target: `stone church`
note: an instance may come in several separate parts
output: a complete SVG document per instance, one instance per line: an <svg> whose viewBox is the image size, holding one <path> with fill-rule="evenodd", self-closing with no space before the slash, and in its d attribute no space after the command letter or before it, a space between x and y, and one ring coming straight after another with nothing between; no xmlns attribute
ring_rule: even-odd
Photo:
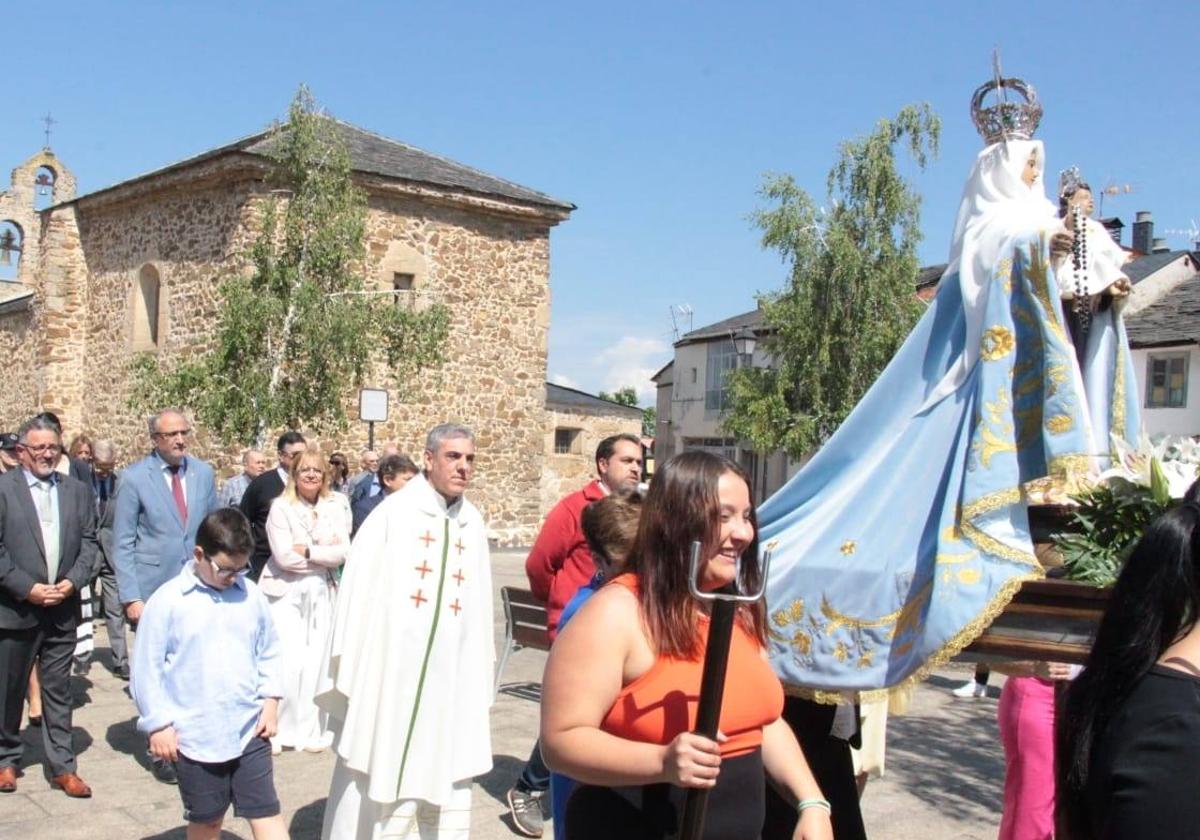
<svg viewBox="0 0 1200 840"><path fill-rule="evenodd" d="M268 132L263 132L80 197L72 174L48 147L13 170L11 189L0 193L0 358L5 359L6 387L0 391L0 430L11 430L34 410L58 412L69 436L81 430L115 441L127 463L149 450L145 419L128 409L128 364L135 353L182 354L202 343L214 323L219 278L248 266L247 252L256 235L257 206L266 194ZM407 452L419 456L425 431L439 421L461 421L476 430L479 453L473 495L500 544L529 544L549 503L547 473L571 472L551 447L558 412L547 408L547 341L550 311L550 231L575 209L572 204L344 123L337 124L351 154L356 180L369 196L364 273L377 290L393 292L399 305L439 300L450 308L452 318L445 363L409 385L401 401L393 391L388 424L376 426L376 441L395 441ZM576 423L638 431L636 411L597 399ZM228 476L235 468L236 448L197 429L194 451ZM354 457L366 442L366 425L355 423L343 437L318 442L326 452L339 448ZM586 464L589 453L575 453Z"/></svg>

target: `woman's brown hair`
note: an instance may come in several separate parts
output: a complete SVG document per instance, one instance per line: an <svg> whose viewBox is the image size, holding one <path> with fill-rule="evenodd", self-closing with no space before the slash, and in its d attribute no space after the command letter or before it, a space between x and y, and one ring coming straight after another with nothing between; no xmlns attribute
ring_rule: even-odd
<svg viewBox="0 0 1200 840"><path fill-rule="evenodd" d="M83 446L87 446L91 450L94 456L94 444L90 436L85 433L79 433L71 441L68 448L68 456L72 458L77 458L79 453Z"/></svg>
<svg viewBox="0 0 1200 840"><path fill-rule="evenodd" d="M696 617L697 605L689 593L688 579L691 572L691 545L700 540L702 558L708 559L718 550L721 516L718 488L720 477L730 473L745 481L751 504L750 520L756 534L741 556L737 583L740 591L757 591L762 580L758 551L758 530L749 475L734 461L708 452L691 450L672 457L657 470L645 499L641 519L626 569L639 577L638 598L656 652L677 658L694 658L700 654ZM765 645L765 610L761 601L739 609L739 622Z"/></svg>

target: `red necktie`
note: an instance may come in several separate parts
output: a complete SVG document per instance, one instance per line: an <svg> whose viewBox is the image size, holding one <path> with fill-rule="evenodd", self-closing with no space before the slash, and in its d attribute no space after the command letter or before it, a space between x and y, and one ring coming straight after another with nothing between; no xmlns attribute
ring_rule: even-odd
<svg viewBox="0 0 1200 840"><path fill-rule="evenodd" d="M171 473L171 486L172 492L182 523L186 526L188 515L187 505L181 480L179 474L180 466L176 465L168 467Z"/></svg>

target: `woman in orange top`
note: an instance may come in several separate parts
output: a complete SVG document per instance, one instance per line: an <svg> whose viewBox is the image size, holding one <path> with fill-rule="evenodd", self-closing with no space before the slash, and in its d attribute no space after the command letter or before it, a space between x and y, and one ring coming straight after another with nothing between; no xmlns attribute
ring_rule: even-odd
<svg viewBox="0 0 1200 840"><path fill-rule="evenodd" d="M737 583L743 591L757 590L761 580L754 509L747 474L730 460L705 452L686 452L662 465L647 494L627 571L588 600L554 644L544 677L541 737L547 765L582 782L567 805L567 840L620 837L638 840L666 837L678 830L687 788L711 788L704 840L751 840L758 837L763 823L764 773L801 809L795 840L833 840L828 807L790 728L780 720L784 694L765 657L765 619L763 605L743 606L735 623L721 715L719 743L693 733L708 626L707 605L692 598L688 590L691 544L699 539L705 557L699 586L711 591Z"/></svg>

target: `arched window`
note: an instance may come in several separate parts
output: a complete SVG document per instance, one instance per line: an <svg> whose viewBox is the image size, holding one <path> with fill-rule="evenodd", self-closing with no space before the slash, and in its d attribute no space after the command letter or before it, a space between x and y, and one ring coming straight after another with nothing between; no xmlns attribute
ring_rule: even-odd
<svg viewBox="0 0 1200 840"><path fill-rule="evenodd" d="M40 211L55 204L55 187L57 176L53 169L47 166L42 166L36 171L34 184L35 190L34 206L35 210Z"/></svg>
<svg viewBox="0 0 1200 840"><path fill-rule="evenodd" d="M159 343L160 305L160 295L161 285L159 273L153 265L145 264L139 271L136 285L134 289L134 308L133 341L135 349L152 349L157 347Z"/></svg>
<svg viewBox="0 0 1200 840"><path fill-rule="evenodd" d="M0 281L15 282L19 280L19 266L22 253L23 237L23 232L17 224L9 220L2 220L0 224Z"/></svg>

